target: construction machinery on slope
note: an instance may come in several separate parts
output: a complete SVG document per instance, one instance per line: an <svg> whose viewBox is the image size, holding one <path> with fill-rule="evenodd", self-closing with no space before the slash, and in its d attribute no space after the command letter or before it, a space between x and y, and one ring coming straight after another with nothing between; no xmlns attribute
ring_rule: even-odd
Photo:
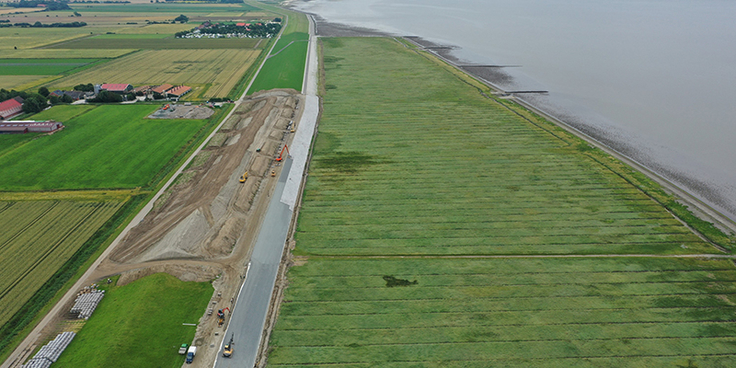
<svg viewBox="0 0 736 368"><path fill-rule="evenodd" d="M240 177L239 182L241 183L245 183L248 177L248 171L245 171L243 175Z"/></svg>
<svg viewBox="0 0 736 368"><path fill-rule="evenodd" d="M231 335L231 338L229 342L224 346L223 353L223 357L231 357L233 352L233 335Z"/></svg>
<svg viewBox="0 0 736 368"><path fill-rule="evenodd" d="M225 319L225 315L224 311L226 310L229 312L230 312L229 308L225 308L223 309L219 309L217 313L218 322L218 326L222 326L224 323Z"/></svg>
<svg viewBox="0 0 736 368"><path fill-rule="evenodd" d="M281 162L283 159L283 154L285 150L287 153L287 158L290 154L290 153L286 144L284 144L284 146L281 151L279 155L276 159L277 162Z"/></svg>

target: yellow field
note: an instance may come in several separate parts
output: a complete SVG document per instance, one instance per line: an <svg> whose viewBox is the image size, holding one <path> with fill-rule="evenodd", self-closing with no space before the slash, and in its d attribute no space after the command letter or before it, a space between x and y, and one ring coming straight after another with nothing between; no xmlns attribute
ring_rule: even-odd
<svg viewBox="0 0 736 368"><path fill-rule="evenodd" d="M123 203L118 201L106 202L61 201L22 201L18 202L0 202L0 226L3 230L0 234L0 272L3 276L0 280L0 325L5 324L8 320L97 230L100 226L108 220Z"/></svg>
<svg viewBox="0 0 736 368"><path fill-rule="evenodd" d="M17 50L2 50L2 58L29 58L33 59L54 58L58 58L65 59L70 58L77 59L88 58L92 59L109 58L113 58L121 56L134 51L136 51L132 49L51 49L21 49Z"/></svg>
<svg viewBox="0 0 736 368"><path fill-rule="evenodd" d="M119 28L115 30L116 33L121 34L167 34L172 36L178 32L192 29L194 27L190 24L182 24L178 23L176 24L155 24L136 26L128 26Z"/></svg>
<svg viewBox="0 0 736 368"><path fill-rule="evenodd" d="M204 97L224 97L236 84L258 55L261 50L247 50L222 49L218 50L148 50L135 53L112 61L93 69L89 69L60 79L53 83L53 89L60 88L67 88L82 83L127 83L137 86L148 84L153 85L167 83L175 85L182 84L193 87L193 95L203 94ZM202 93L206 85L212 86Z"/></svg>
<svg viewBox="0 0 736 368"><path fill-rule="evenodd" d="M9 90L14 89L19 90L23 90L27 88L43 83L48 80L57 77L55 76L33 75L0 75L0 87Z"/></svg>
<svg viewBox="0 0 736 368"><path fill-rule="evenodd" d="M89 30L83 29L86 27L76 28L55 28L52 30L45 28L24 28L11 27L7 28L0 28L0 50L14 50L14 46L20 49L28 49L50 44L82 37L89 34Z"/></svg>

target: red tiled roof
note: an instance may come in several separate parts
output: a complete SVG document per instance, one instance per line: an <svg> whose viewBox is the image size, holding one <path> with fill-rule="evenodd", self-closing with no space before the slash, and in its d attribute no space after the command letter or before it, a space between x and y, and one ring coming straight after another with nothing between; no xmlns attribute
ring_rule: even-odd
<svg viewBox="0 0 736 368"><path fill-rule="evenodd" d="M0 103L0 118L6 119L18 114L22 111L22 104L15 99L10 99Z"/></svg>
<svg viewBox="0 0 736 368"><path fill-rule="evenodd" d="M121 92L126 90L130 84L102 84L101 89L109 91L121 91Z"/></svg>
<svg viewBox="0 0 736 368"><path fill-rule="evenodd" d="M236 26L246 26L246 23L236 23Z"/></svg>
<svg viewBox="0 0 736 368"><path fill-rule="evenodd" d="M154 92L159 93L163 93L167 91L173 87L173 85L169 84L163 84L161 85L156 87L151 90Z"/></svg>

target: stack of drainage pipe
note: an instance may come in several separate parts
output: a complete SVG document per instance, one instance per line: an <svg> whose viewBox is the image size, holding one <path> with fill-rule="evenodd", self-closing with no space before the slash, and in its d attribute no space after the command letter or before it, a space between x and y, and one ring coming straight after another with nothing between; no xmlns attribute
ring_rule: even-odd
<svg viewBox="0 0 736 368"><path fill-rule="evenodd" d="M75 301L75 303L70 312L72 314L77 314L77 319L88 319L91 315L104 295L104 290L98 290L94 289L88 293L80 294Z"/></svg>
<svg viewBox="0 0 736 368"><path fill-rule="evenodd" d="M24 368L47 368L58 359L61 354L75 336L75 332L63 332L50 342L42 347L34 356L34 357L25 364L20 367Z"/></svg>

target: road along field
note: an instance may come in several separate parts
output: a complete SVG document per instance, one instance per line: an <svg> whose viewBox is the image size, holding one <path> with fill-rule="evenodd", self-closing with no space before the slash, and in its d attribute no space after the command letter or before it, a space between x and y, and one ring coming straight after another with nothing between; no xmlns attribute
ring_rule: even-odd
<svg viewBox="0 0 736 368"><path fill-rule="evenodd" d="M662 258L616 258L616 254L665 256L721 252L685 226L659 203L666 199L659 189L615 160L516 105L488 97L488 89L428 55L398 41L384 38L324 38L325 93L322 116L295 236L294 265L288 273L288 288L271 338L268 366L365 367L487 367L524 367L729 366L736 362L731 346L736 342L736 330L732 325L736 268L731 260ZM531 258L552 255L572 258Z"/></svg>
<svg viewBox="0 0 736 368"><path fill-rule="evenodd" d="M203 95L203 97L225 97L237 83L259 55L261 50L229 50L145 50L115 60L101 66L68 76L54 82L54 86L69 88L80 83L95 83L95 81L122 81L135 85L154 85L166 83L177 85L182 84L195 87L192 95Z"/></svg>
<svg viewBox="0 0 736 368"><path fill-rule="evenodd" d="M13 191L75 189L118 188L145 187L157 181L159 176L167 173L167 169L193 143L193 139L219 119L221 114L216 114L208 120L185 120L145 119L159 106L149 105L114 105L98 106L90 110L88 106L56 106L37 117L47 119L75 116L69 120L60 119L67 128L52 135L33 140L4 154L0 159L0 189Z"/></svg>
<svg viewBox="0 0 736 368"><path fill-rule="evenodd" d="M43 284L116 212L123 202L39 201L2 202L0 204L0 226L3 230L0 234L0 272L3 276L0 280L0 325L4 325Z"/></svg>

